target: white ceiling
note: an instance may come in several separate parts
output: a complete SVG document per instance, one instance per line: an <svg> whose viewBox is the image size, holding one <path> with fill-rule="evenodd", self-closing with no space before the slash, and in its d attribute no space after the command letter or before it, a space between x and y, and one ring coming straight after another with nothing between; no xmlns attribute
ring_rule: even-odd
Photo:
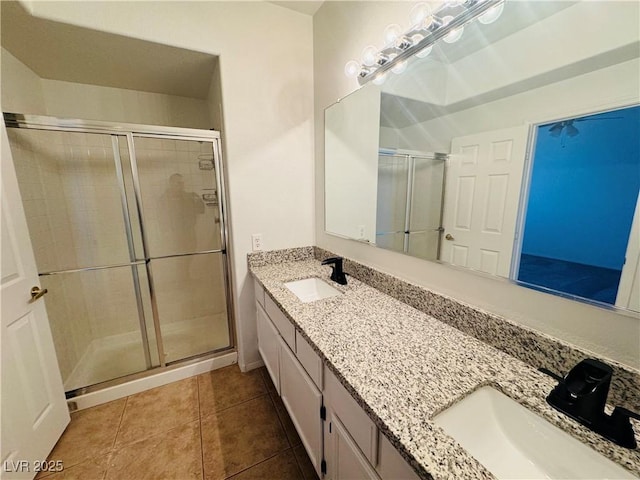
<svg viewBox="0 0 640 480"><path fill-rule="evenodd" d="M34 71L40 78L167 94L202 99L207 97L217 58L212 55L88 29L33 17L24 10L18 2L0 0L1 16L1 42L3 47Z"/></svg>

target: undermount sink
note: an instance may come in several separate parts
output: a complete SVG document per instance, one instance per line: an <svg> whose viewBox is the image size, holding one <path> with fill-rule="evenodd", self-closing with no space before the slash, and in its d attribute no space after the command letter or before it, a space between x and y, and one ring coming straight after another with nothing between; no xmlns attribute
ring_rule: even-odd
<svg viewBox="0 0 640 480"><path fill-rule="evenodd" d="M313 277L302 280L285 283L285 286L297 296L302 302L306 303L341 295L341 292L318 278Z"/></svg>
<svg viewBox="0 0 640 480"><path fill-rule="evenodd" d="M637 478L621 467L492 387L482 387L433 418L435 424L439 426L499 479L563 478L580 479L607 478L624 479Z"/></svg>

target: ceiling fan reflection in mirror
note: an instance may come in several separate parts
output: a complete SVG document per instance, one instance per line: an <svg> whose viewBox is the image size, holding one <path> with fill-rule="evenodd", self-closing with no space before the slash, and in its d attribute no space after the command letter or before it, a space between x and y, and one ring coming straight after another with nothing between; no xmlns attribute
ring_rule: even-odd
<svg viewBox="0 0 640 480"><path fill-rule="evenodd" d="M575 122L609 120L615 120L624 118L622 117L601 117L597 115L560 121L549 125L548 131L551 137L560 137L564 148L564 142L567 137L573 138L580 134L580 130L574 125Z"/></svg>

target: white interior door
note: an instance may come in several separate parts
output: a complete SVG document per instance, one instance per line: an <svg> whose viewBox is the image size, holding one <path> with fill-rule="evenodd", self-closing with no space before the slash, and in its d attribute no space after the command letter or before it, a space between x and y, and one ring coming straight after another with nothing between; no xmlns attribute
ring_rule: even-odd
<svg viewBox="0 0 640 480"><path fill-rule="evenodd" d="M516 127L453 138L445 188L445 206L443 216L444 237L441 257L441 261L508 278L513 249L518 207L528 135L528 126Z"/></svg>
<svg viewBox="0 0 640 480"><path fill-rule="evenodd" d="M625 257L625 262L622 271L616 299L616 306L627 308L636 311L640 311L640 194L637 201Z"/></svg>
<svg viewBox="0 0 640 480"><path fill-rule="evenodd" d="M8 479L33 478L36 474L37 462L45 460L70 420L48 320L43 299L32 300L30 292L33 286L39 286L37 271L8 142L4 121L0 126L1 134L1 172L2 176L0 289L1 315L0 341L1 349L1 383L2 393L0 404L2 428L0 453L2 464L0 477Z"/></svg>

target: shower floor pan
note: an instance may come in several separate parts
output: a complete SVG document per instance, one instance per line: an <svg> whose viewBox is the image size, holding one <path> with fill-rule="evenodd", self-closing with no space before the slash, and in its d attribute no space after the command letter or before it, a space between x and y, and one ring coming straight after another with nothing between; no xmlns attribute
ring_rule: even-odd
<svg viewBox="0 0 640 480"><path fill-rule="evenodd" d="M64 387L66 392L147 370L139 332L132 332L95 340L90 344L72 372L64 382ZM229 338L226 314L218 314L213 316L178 322L163 324L163 343L167 363L229 346ZM157 354L153 350L155 338L151 338L152 348L152 360L154 365L158 364Z"/></svg>

